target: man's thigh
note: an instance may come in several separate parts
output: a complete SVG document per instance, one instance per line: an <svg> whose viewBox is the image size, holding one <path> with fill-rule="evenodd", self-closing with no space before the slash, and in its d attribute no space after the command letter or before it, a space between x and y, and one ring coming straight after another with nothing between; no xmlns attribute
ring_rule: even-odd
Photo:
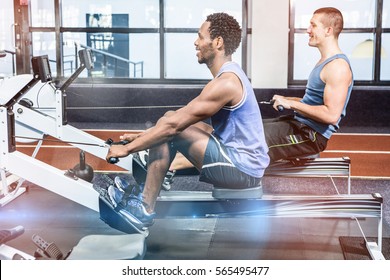
<svg viewBox="0 0 390 280"><path fill-rule="evenodd" d="M181 153L199 170L201 169L203 162L204 156L206 149L210 136L212 130L208 124L199 123L189 127L176 136L174 138L171 142L173 148Z"/></svg>
<svg viewBox="0 0 390 280"><path fill-rule="evenodd" d="M202 169L200 173L200 180L214 185L214 186L222 188L242 188L253 187L258 186L262 178L255 178L243 172L237 168L231 159L230 159L226 150L219 142L215 137L211 136L205 153Z"/></svg>

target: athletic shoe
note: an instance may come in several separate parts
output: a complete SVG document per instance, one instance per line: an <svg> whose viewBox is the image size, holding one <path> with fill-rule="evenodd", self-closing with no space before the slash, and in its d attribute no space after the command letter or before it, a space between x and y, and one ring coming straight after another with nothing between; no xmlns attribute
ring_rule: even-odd
<svg viewBox="0 0 390 280"><path fill-rule="evenodd" d="M142 198L142 194L144 185L143 184L139 185L130 185L127 181L122 178L118 176L117 175L114 179L114 183L113 188L110 189L111 185L107 190L107 192L110 199L114 207L117 207L118 203L122 201L124 199L126 199L132 196L136 197L140 199Z"/></svg>
<svg viewBox="0 0 390 280"><path fill-rule="evenodd" d="M144 184L136 185L131 186L128 181L118 176L117 175L114 179L115 187L116 187L120 190L125 193L127 192L130 196L131 195L139 196L143 191Z"/></svg>
<svg viewBox="0 0 390 280"><path fill-rule="evenodd" d="M141 199L133 195L131 195L124 199L124 192L117 188L113 186L109 186L108 191L109 197L114 207L121 206L118 212L123 215L124 218L128 220L132 224L139 229L143 229L152 225L154 221L155 213L149 213L147 212L144 204Z"/></svg>
<svg viewBox="0 0 390 280"><path fill-rule="evenodd" d="M122 178L118 176L117 175L114 179L115 186L123 192L125 192L130 186L131 185L127 181Z"/></svg>
<svg viewBox="0 0 390 280"><path fill-rule="evenodd" d="M165 176L162 184L162 188L167 191L169 191L171 188L171 184L173 183L176 170L170 171L172 170L168 170L168 171Z"/></svg>

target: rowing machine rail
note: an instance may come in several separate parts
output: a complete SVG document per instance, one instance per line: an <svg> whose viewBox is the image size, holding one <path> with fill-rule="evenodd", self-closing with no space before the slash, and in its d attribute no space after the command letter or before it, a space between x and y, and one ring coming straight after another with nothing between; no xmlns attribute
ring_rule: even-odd
<svg viewBox="0 0 390 280"><path fill-rule="evenodd" d="M369 194L329 195L331 196L301 196L287 195L283 196L265 195L260 199L234 200L218 200L212 197L212 192L161 191L159 199L157 200L156 207L157 218L184 218L211 217L220 218L245 216L258 217L264 216L269 217L338 218L374 218L378 219L377 237L378 242L366 242L366 247L372 258L384 260L385 259L382 253L382 231L383 199L381 195L377 193Z"/></svg>

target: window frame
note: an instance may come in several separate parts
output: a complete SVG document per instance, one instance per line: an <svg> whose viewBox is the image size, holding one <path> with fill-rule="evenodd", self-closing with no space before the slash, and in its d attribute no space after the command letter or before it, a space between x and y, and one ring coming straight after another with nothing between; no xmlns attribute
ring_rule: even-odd
<svg viewBox="0 0 390 280"><path fill-rule="evenodd" d="M133 34L148 33L159 34L160 46L160 71L159 78L139 78L135 79L129 78L114 78L97 77L79 78L78 83L86 83L95 82L113 84L121 84L125 83L138 84L206 84L210 79L169 79L164 77L164 73L166 64L165 51L165 33L192 33L196 36L198 28L164 28L165 17L164 0L159 0L159 4L160 14L159 18L160 28L116 28L88 27L63 27L61 17L61 0L54 0L55 23L55 27L35 27L31 26L31 18L30 22L29 32L31 35L35 32L54 32L56 43L56 60L61 62L56 64L57 80L65 79L64 74L64 63L62 53L63 39L62 34L66 32L73 33L110 33ZM242 51L242 68L246 73L248 70L248 42L247 35L251 33L251 28L248 27L248 0L242 0L242 25L241 27L243 32L241 45Z"/></svg>

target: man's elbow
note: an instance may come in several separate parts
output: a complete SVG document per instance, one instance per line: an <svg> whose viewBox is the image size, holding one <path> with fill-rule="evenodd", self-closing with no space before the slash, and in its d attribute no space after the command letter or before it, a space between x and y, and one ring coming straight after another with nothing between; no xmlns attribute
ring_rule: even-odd
<svg viewBox="0 0 390 280"><path fill-rule="evenodd" d="M177 111L170 110L166 112L165 111L164 117L169 117L175 114L176 112Z"/></svg>
<svg viewBox="0 0 390 280"><path fill-rule="evenodd" d="M336 116L329 116L327 120L326 121L327 124L332 125L337 125L339 121L340 117L339 115L334 115Z"/></svg>
<svg viewBox="0 0 390 280"><path fill-rule="evenodd" d="M181 132L180 127L178 123L174 121L172 117L174 116L176 112L174 111L168 111L158 120L156 126L160 127L160 132L161 130L163 135L170 138L175 136Z"/></svg>

